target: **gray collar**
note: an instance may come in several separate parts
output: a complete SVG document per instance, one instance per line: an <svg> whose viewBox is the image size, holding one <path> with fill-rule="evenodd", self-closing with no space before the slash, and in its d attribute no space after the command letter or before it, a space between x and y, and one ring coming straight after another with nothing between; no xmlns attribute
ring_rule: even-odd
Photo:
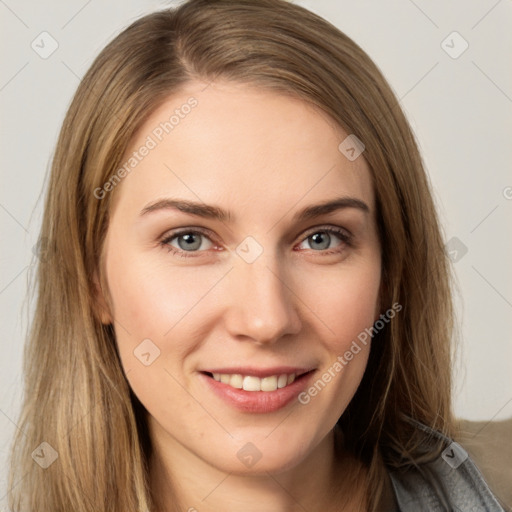
<svg viewBox="0 0 512 512"><path fill-rule="evenodd" d="M409 418L408 420L427 434L443 441L446 447L437 459L431 462L418 465L413 465L406 471L388 471L398 506L399 512L471 512L505 512L489 488L482 475L463 447L451 439L423 424Z"/></svg>

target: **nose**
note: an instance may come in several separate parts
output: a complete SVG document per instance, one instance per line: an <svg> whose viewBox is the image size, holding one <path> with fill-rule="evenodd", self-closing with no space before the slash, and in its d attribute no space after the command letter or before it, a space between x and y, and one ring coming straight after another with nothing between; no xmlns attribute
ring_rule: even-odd
<svg viewBox="0 0 512 512"><path fill-rule="evenodd" d="M224 317L226 327L231 335L236 339L245 339L261 345L273 344L286 335L298 334L302 326L298 310L298 297L294 294L292 284L283 264L279 264L275 255L271 256L266 252L253 263L248 263L239 259L228 277L229 306Z"/></svg>

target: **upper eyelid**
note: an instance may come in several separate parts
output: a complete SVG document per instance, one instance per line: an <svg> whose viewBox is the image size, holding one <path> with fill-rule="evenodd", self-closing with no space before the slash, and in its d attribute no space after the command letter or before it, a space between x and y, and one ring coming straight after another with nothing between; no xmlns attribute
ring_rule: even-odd
<svg viewBox="0 0 512 512"><path fill-rule="evenodd" d="M170 240L182 235L190 233L198 233L204 235L202 236L210 237L211 231L205 228L195 227L188 228L177 228L173 230L168 231L159 238L163 241ZM211 240L212 242L215 240Z"/></svg>
<svg viewBox="0 0 512 512"><path fill-rule="evenodd" d="M216 243L215 236L211 236L212 231L206 228L190 226L192 227L177 228L168 232L161 237L162 242L166 242L187 233L197 233L209 238L212 243ZM346 227L324 224L322 225L314 226L303 231L301 242L316 232L327 231L341 231L345 232L347 237L352 238L352 234Z"/></svg>
<svg viewBox="0 0 512 512"><path fill-rule="evenodd" d="M303 236L307 235L308 233L313 234L324 230L327 231L342 231L346 232L347 236L352 236L352 233L346 228L341 226L327 225L318 225L320 226L315 226L308 229L304 231L304 235Z"/></svg>

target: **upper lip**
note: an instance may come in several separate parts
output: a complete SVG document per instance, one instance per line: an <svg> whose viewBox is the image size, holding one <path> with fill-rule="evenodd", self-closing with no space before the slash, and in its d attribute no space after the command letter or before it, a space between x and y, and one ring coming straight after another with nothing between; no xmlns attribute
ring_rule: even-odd
<svg viewBox="0 0 512 512"><path fill-rule="evenodd" d="M206 373L230 374L240 374L246 376L253 376L261 378L277 375L289 374L295 374L297 377L313 370L315 368L284 366L279 366L277 367L267 368L245 367L230 367L210 368L202 371Z"/></svg>

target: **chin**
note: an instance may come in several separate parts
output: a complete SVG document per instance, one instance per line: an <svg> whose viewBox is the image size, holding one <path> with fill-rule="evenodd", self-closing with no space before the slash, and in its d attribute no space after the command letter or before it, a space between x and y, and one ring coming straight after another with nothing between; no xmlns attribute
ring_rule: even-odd
<svg viewBox="0 0 512 512"><path fill-rule="evenodd" d="M206 459L210 464L225 472L238 475L264 475L268 473L277 474L293 469L307 458L309 453L314 447L313 439L310 434L301 433L291 426L294 430L292 437L284 429L280 435L267 431L263 434L247 435L240 436L230 445L220 450L219 458L212 458L210 453Z"/></svg>

